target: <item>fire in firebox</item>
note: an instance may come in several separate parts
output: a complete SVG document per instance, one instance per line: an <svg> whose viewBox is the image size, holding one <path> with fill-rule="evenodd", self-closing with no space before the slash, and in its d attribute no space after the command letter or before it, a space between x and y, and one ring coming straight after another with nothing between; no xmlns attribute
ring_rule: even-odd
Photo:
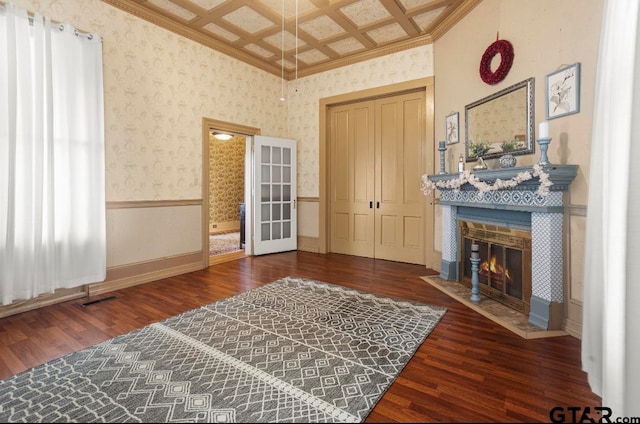
<svg viewBox="0 0 640 424"><path fill-rule="evenodd" d="M516 229L466 221L459 221L460 231L460 241L459 245L461 258L471 258L471 244L478 244L481 261L478 272L479 288L480 294L491 298L525 314L529 314L531 291L531 231ZM471 286L471 260L463 260L460 265L460 279L467 286Z"/></svg>
<svg viewBox="0 0 640 424"><path fill-rule="evenodd" d="M492 256L488 261L483 261L480 266L478 272L481 277L487 278L491 281L491 285L497 289L501 290L504 283L509 284L513 281L508 268L503 267L501 264L497 263L496 256Z"/></svg>

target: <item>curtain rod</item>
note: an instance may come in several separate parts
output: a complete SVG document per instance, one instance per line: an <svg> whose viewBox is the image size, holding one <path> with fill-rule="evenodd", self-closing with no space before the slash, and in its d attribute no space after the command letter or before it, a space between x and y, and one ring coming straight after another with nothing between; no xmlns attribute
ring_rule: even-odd
<svg viewBox="0 0 640 424"><path fill-rule="evenodd" d="M75 33L78 36L83 36L91 40L95 34L85 31L80 30L74 27ZM62 31L64 27L63 28L64 23L55 21L51 19L50 21L53 27L58 26L58 29ZM28 19L30 24L33 25L34 13L27 10ZM0 12L5 10L6 3L0 0ZM99 37L101 41L101 43L103 38Z"/></svg>

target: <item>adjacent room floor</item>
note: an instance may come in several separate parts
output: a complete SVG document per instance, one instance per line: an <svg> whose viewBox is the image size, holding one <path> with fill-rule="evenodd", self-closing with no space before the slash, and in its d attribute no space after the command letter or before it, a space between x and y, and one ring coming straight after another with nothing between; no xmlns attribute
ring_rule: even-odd
<svg viewBox="0 0 640 424"><path fill-rule="evenodd" d="M209 239L209 256L215 256L239 251L245 248L240 246L240 232L236 231L234 232L230 232L215 234L210 234Z"/></svg>

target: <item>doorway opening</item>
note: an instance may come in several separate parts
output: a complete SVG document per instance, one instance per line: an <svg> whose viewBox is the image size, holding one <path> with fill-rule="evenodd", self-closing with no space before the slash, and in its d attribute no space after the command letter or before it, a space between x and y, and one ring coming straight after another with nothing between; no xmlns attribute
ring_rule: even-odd
<svg viewBox="0 0 640 424"><path fill-rule="evenodd" d="M203 192L202 223L203 235L202 240L203 264L207 266L240 258L251 254L251 244L246 236L246 221L251 209L251 150L252 136L260 134L260 129L212 119L203 118L203 145L202 182ZM225 134L229 137L215 138L218 134Z"/></svg>
<svg viewBox="0 0 640 424"><path fill-rule="evenodd" d="M209 250L210 262L220 256L232 253L244 252L244 240L241 240L241 224L244 219L245 197L245 164L246 136L224 133L216 130L211 132L209 147L210 156L209 160L210 178L208 182L209 190Z"/></svg>

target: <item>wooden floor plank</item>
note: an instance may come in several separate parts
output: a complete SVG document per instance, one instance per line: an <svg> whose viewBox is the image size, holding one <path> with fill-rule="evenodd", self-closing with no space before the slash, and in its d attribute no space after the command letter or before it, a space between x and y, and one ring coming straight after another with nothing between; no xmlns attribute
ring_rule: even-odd
<svg viewBox="0 0 640 424"><path fill-rule="evenodd" d="M433 287L418 277L437 273L422 266L343 255L302 252L288 252L240 259L211 266L207 269L140 285L99 296L116 296L112 299L84 306L88 298L77 299L0 319L0 378L4 378L50 360L188 310L240 293L290 275L305 277L388 296L445 306L448 311L368 417L367 422L537 422L549 420L549 410L555 406L599 406L602 400L592 393L580 365L580 340L569 336L527 340L507 330Z"/></svg>

